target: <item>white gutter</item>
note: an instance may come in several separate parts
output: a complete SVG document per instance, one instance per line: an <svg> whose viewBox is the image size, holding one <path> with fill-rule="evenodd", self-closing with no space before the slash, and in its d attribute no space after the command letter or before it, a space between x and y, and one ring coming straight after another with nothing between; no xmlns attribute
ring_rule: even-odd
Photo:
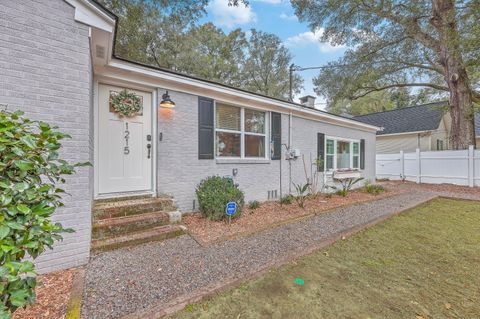
<svg viewBox="0 0 480 319"><path fill-rule="evenodd" d="M377 135L377 139L379 137L388 136L386 137L390 136L407 135L414 135L424 133L430 133L435 130L425 130L421 131L415 131L409 132L395 133L383 134Z"/></svg>
<svg viewBox="0 0 480 319"><path fill-rule="evenodd" d="M115 20L98 7L87 0L63 0L75 8L74 19L79 22L108 32L113 34L113 31L115 27Z"/></svg>
<svg viewBox="0 0 480 319"><path fill-rule="evenodd" d="M344 125L345 126L351 126L373 131L378 131L382 128L341 117L319 111L309 110L300 105L297 106L291 103L281 101L234 89L218 84L203 81L199 79L192 78L178 74L168 72L150 68L145 66L142 66L113 58L109 61L108 65L113 68L132 73L137 73L146 76L174 82L181 84L194 86L201 89L210 90L214 90L217 92L243 98L245 98L283 108L287 111L296 111L304 114L322 118L330 122L336 122Z"/></svg>

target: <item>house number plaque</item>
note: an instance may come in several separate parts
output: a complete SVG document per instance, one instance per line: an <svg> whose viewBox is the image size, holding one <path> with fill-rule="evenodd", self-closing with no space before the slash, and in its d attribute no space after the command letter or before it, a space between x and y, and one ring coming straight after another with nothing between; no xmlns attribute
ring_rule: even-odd
<svg viewBox="0 0 480 319"><path fill-rule="evenodd" d="M124 154L127 155L130 153L128 142L129 141L129 137L130 133L128 127L128 122L126 122L125 125L125 137L124 135L125 141Z"/></svg>

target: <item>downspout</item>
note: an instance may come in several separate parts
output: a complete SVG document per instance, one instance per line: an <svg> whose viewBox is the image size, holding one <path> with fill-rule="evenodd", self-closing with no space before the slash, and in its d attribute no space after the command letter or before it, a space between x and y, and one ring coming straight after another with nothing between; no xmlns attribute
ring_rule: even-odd
<svg viewBox="0 0 480 319"><path fill-rule="evenodd" d="M289 125L288 130L289 128L288 150L291 151L292 137L292 111L290 111L289 114ZM289 194L292 194L291 186L292 182L292 173L291 160L289 157Z"/></svg>

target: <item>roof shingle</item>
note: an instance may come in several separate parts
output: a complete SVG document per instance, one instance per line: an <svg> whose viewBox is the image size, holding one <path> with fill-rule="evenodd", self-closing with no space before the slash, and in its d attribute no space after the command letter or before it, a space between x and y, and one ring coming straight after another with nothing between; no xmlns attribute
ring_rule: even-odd
<svg viewBox="0 0 480 319"><path fill-rule="evenodd" d="M373 113L354 117L353 119L364 123L382 127L385 129L376 133L378 135L413 132L435 130L439 127L440 123L445 111L446 102L435 102L416 106L403 108L376 113Z"/></svg>

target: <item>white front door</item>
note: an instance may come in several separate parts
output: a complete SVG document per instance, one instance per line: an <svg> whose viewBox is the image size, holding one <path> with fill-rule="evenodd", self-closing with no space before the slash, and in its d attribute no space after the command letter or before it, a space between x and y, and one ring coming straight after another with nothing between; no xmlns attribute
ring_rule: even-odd
<svg viewBox="0 0 480 319"><path fill-rule="evenodd" d="M98 194L104 194L126 192L139 192L152 190L152 168L153 150L152 127L152 97L150 93L127 89L127 91L135 93L143 102L143 109L132 117L124 117L114 112L110 104L110 96L124 89L120 87L100 85L98 99L99 112L98 147L98 177Z"/></svg>

